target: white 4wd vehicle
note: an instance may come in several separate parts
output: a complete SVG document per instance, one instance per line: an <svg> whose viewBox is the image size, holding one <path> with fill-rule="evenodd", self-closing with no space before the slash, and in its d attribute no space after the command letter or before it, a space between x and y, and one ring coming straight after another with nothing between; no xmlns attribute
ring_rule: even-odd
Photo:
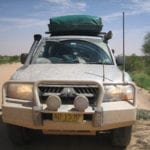
<svg viewBox="0 0 150 150"><path fill-rule="evenodd" d="M125 72L125 82L122 81L122 73L118 68L113 54L103 36L88 36L76 35L52 36L45 38L41 38L40 35L35 35L35 40L28 55L22 54L21 59L24 66L17 70L11 78L11 80L5 83L3 87L3 94L2 111L3 121L8 124L9 134L13 142L20 144L24 142L28 142L30 140L28 134L30 129L39 130L43 131L44 134L55 134L88 135L95 135L102 132L110 132L112 137L112 145L127 146L129 143L131 135L131 128L136 120L135 93L135 88L128 74Z"/></svg>

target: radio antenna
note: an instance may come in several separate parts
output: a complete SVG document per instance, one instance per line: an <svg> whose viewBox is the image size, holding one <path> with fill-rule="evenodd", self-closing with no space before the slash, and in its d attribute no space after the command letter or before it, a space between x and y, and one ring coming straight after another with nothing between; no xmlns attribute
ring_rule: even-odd
<svg viewBox="0 0 150 150"><path fill-rule="evenodd" d="M125 81L125 13L123 11L123 66L122 79L124 83Z"/></svg>
<svg viewBox="0 0 150 150"><path fill-rule="evenodd" d="M105 69L104 60L103 63L103 83L105 80Z"/></svg>

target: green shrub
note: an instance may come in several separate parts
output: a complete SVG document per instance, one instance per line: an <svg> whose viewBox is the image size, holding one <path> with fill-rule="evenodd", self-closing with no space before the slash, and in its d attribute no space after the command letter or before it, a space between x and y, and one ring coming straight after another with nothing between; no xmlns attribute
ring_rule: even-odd
<svg viewBox="0 0 150 150"><path fill-rule="evenodd" d="M9 63L19 62L20 60L20 56L14 55L16 56L0 56L0 64L4 64Z"/></svg>
<svg viewBox="0 0 150 150"><path fill-rule="evenodd" d="M9 63L18 62L19 62L19 59L21 59L17 56L13 56L9 57Z"/></svg>
<svg viewBox="0 0 150 150"><path fill-rule="evenodd" d="M138 120L142 119L146 120L150 120L150 111L141 109L139 109L138 108L136 117Z"/></svg>
<svg viewBox="0 0 150 150"><path fill-rule="evenodd" d="M0 64L3 64L8 63L8 56L0 56Z"/></svg>
<svg viewBox="0 0 150 150"><path fill-rule="evenodd" d="M144 70L146 74L150 76L150 66L147 65Z"/></svg>
<svg viewBox="0 0 150 150"><path fill-rule="evenodd" d="M127 72L133 72L138 71L136 72L141 72L141 70L143 70L145 64L144 63L144 59L142 57L138 56L137 56L133 54L134 55L128 56L126 56L126 63L125 68Z"/></svg>
<svg viewBox="0 0 150 150"><path fill-rule="evenodd" d="M131 74L131 76L134 82L139 86L148 90L150 90L150 76L146 74L142 73L133 73L135 74Z"/></svg>

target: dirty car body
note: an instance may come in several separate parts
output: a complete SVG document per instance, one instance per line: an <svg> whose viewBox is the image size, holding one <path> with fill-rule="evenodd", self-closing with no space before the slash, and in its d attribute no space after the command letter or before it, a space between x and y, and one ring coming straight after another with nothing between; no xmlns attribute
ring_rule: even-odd
<svg viewBox="0 0 150 150"><path fill-rule="evenodd" d="M6 123L27 128L40 130L46 134L50 134L95 135L100 132L109 131L123 127L132 126L136 120L136 103L135 88L129 75L125 72L125 82L122 81L122 73L116 63L113 53L107 43L103 42L102 36L81 36L75 35L73 36L53 36L41 39L39 42L32 46L25 63L22 67L15 72L10 81L6 82L3 87L3 102L2 106L3 114L3 119Z"/></svg>

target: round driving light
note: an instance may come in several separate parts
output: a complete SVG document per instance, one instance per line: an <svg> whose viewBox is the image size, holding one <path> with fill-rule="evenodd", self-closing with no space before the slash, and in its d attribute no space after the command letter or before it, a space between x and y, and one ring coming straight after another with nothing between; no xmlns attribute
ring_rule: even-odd
<svg viewBox="0 0 150 150"><path fill-rule="evenodd" d="M82 111L84 111L87 107L88 109L89 103L88 99L84 96L77 96L74 101L74 105L77 110Z"/></svg>
<svg viewBox="0 0 150 150"><path fill-rule="evenodd" d="M61 101L60 97L56 95L51 95L53 96L49 96L46 101L47 106L49 110L56 111L61 105Z"/></svg>

